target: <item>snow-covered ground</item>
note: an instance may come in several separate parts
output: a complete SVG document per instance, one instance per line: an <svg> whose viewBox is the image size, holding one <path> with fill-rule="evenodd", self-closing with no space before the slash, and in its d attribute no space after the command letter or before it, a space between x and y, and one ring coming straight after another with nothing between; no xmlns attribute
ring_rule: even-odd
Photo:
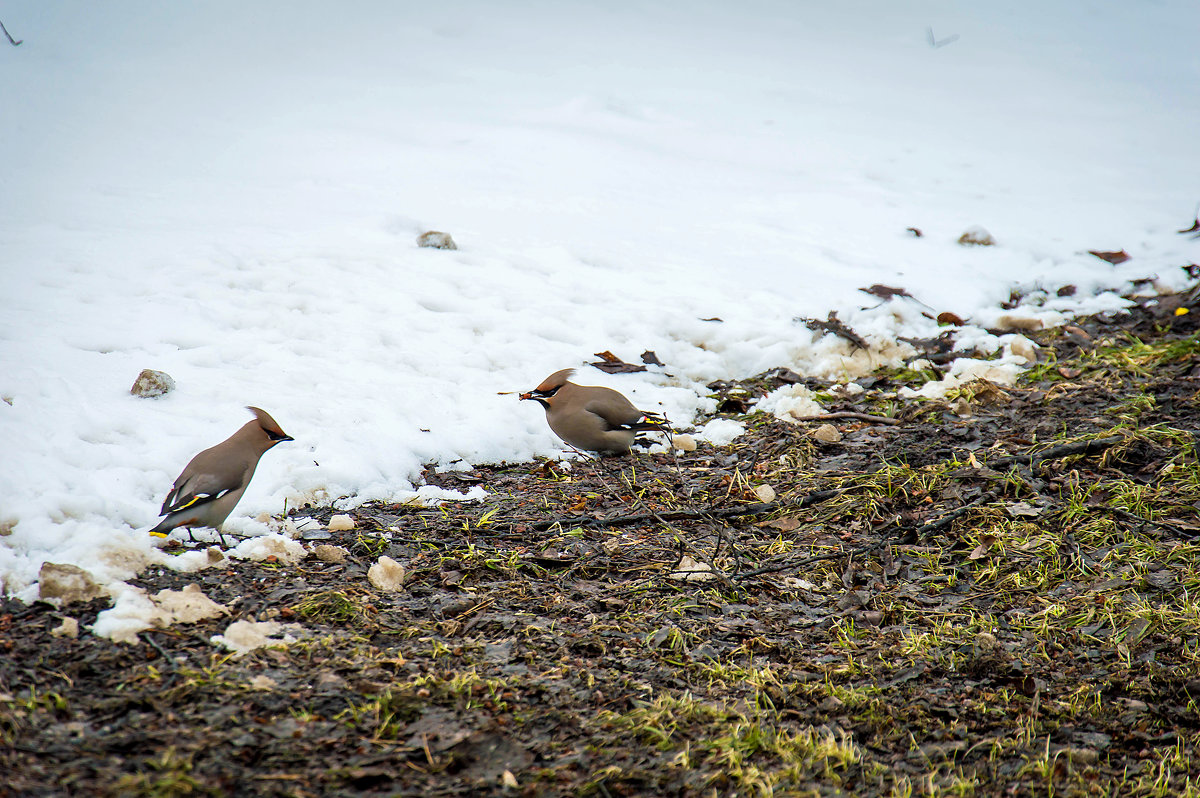
<svg viewBox="0 0 1200 798"><path fill-rule="evenodd" d="M856 289L878 283L906 288L930 307L989 325L1014 285L1079 286L1076 298L1049 302L1049 311L1116 306L1102 291L1148 275L1178 286L1182 265L1200 259L1200 243L1179 235L1200 199L1200 5L1193 0L983 3L944 0L535 2L324 3L275 0L160 3L0 2L0 19L23 45L0 44L0 527L2 590L30 599L43 560L81 564L105 580L126 577L154 552L144 531L186 460L248 421L245 404L264 406L296 440L268 453L228 529L265 531L257 517L303 501L407 496L422 465L514 460L559 451L538 407L509 395L607 349L632 362L650 348L667 366L613 378L584 367L578 381L613 386L683 422L704 406L704 382L784 364L804 373L851 377L867 364L792 320L833 310L876 344L935 329L922 306L901 299L884 306ZM179 388L161 399L133 398L128 389L143 367L168 371ZM459 251L418 249L414 238L428 228L452 233ZM971 225L990 229L999 246L967 249L954 242ZM1115 268L1085 252L1125 248L1133 259Z"/></svg>

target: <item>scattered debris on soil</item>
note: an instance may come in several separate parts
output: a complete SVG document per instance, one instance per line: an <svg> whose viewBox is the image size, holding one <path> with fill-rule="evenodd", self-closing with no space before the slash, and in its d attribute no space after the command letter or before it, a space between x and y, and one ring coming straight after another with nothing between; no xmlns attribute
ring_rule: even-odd
<svg viewBox="0 0 1200 798"><path fill-rule="evenodd" d="M882 369L851 392L783 370L712 386L720 409L747 430L727 447L595 461L504 464L425 476L429 483L457 489L481 484L486 500L431 508L375 503L359 506L306 541L312 554L297 563L226 560L195 574L152 568L132 583L150 593L195 587L229 614L142 632L125 646L87 633L107 599L57 608L45 603L0 605L0 795L551 795L1196 796L1200 780L1200 479L1194 438L1200 418L1200 328L1194 291L1035 333L1038 362L1012 387L971 381L934 400L901 400L898 391L939 377L949 348L931 340L921 369ZM819 395L827 417L795 423L746 412L757 398L792 383ZM306 508L291 515L310 517L327 524L335 510ZM253 637L258 645L229 643L231 630Z"/></svg>

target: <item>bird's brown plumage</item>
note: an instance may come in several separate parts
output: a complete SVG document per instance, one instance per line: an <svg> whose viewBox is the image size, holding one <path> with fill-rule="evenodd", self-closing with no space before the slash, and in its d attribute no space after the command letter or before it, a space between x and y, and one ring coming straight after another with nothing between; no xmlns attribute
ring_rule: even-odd
<svg viewBox="0 0 1200 798"><path fill-rule="evenodd" d="M629 452L638 430L663 429L663 422L652 414L639 410L622 394L608 387L579 385L568 381L574 369L563 369L549 376L536 388L520 395L520 399L538 401L545 409L547 421L553 432L571 446L600 454L623 454Z"/></svg>
<svg viewBox="0 0 1200 798"><path fill-rule="evenodd" d="M174 528L199 526L219 529L246 490L262 454L280 442L292 440L269 414L259 408L248 407L256 418L247 423L225 441L199 453L185 467L165 499L160 514L166 517L149 532L157 536L165 536Z"/></svg>

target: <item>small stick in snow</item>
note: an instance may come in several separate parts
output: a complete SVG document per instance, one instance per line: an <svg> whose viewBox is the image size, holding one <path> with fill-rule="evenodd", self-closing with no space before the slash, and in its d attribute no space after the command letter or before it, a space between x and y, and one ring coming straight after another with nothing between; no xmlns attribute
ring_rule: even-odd
<svg viewBox="0 0 1200 798"><path fill-rule="evenodd" d="M939 40L935 38L932 27L927 27L927 40L931 48L938 49L956 41L960 38L958 34L953 34L945 38Z"/></svg>
<svg viewBox="0 0 1200 798"><path fill-rule="evenodd" d="M1 21L0 23L0 28L8 39L12 46L18 46L22 44L23 40L15 40L5 27Z"/></svg>
<svg viewBox="0 0 1200 798"><path fill-rule="evenodd" d="M902 423L899 419L873 415L851 411L837 411L812 416L798 417L799 421L819 421L843 419L850 419L873 423L889 425L898 425Z"/></svg>

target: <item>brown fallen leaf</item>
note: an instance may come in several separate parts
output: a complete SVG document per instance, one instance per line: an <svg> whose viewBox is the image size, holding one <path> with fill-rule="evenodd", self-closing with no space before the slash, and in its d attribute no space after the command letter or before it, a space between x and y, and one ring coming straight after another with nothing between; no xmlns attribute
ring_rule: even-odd
<svg viewBox="0 0 1200 798"><path fill-rule="evenodd" d="M1082 374L1082 369L1062 366L1055 370L1063 377L1067 379L1074 379Z"/></svg>
<svg viewBox="0 0 1200 798"><path fill-rule="evenodd" d="M760 526L769 527L784 532L789 532L798 528L802 524L799 520L792 516L786 516L759 524Z"/></svg>
<svg viewBox="0 0 1200 798"><path fill-rule="evenodd" d="M986 556L991 547L996 543L997 539L996 535L986 534L980 537L980 542L972 552L968 554L968 559L973 561L981 559Z"/></svg>
<svg viewBox="0 0 1200 798"><path fill-rule="evenodd" d="M958 326L964 326L965 324L964 320L954 313L945 311L938 314L936 320L939 326L949 325Z"/></svg>
<svg viewBox="0 0 1200 798"><path fill-rule="evenodd" d="M1125 262L1131 259L1131 256L1123 250L1115 251L1108 251L1088 250L1089 254L1106 261L1113 265L1117 265Z"/></svg>
<svg viewBox="0 0 1200 798"><path fill-rule="evenodd" d="M1178 230L1177 233L1184 234L1200 231L1200 213L1197 213L1191 226L1185 229Z"/></svg>
<svg viewBox="0 0 1200 798"><path fill-rule="evenodd" d="M864 350L869 349L867 342L849 327L839 320L836 311L829 311L826 321L822 321L800 317L793 319L802 323L812 331L830 333L838 336L846 340L856 347Z"/></svg>
<svg viewBox="0 0 1200 798"><path fill-rule="evenodd" d="M887 286L880 284L874 284L867 288L859 288L858 290L888 301L897 296L912 298L912 296L906 289Z"/></svg>
<svg viewBox="0 0 1200 798"><path fill-rule="evenodd" d="M641 359L644 364L651 365L662 366L666 365L660 361L655 352L648 350L641 354Z"/></svg>
<svg viewBox="0 0 1200 798"><path fill-rule="evenodd" d="M637 365L624 362L610 351L606 350L594 354L602 360L588 364L598 369L610 374L619 373L627 373L642 372L647 370L644 365Z"/></svg>
<svg viewBox="0 0 1200 798"><path fill-rule="evenodd" d="M719 317L713 317L709 318L705 318L699 320L709 322L723 322L723 319Z"/></svg>
<svg viewBox="0 0 1200 798"><path fill-rule="evenodd" d="M915 237L923 237L923 232L919 228L913 227L909 227L905 230L910 233Z"/></svg>
<svg viewBox="0 0 1200 798"><path fill-rule="evenodd" d="M1070 297L1075 295L1077 291L1077 286L1068 284L1060 287L1055 294L1059 297Z"/></svg>

